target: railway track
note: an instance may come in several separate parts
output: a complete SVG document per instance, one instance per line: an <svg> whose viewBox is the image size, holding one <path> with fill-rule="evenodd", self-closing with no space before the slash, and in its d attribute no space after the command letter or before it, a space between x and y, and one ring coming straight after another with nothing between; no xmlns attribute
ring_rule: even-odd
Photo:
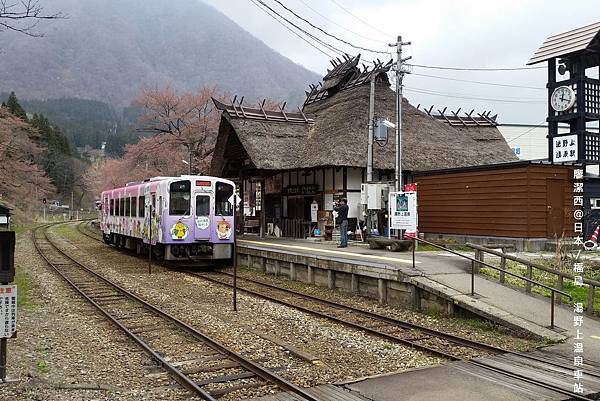
<svg viewBox="0 0 600 401"><path fill-rule="evenodd" d="M565 376L571 376L573 367L545 357L510 351L466 338L453 335L408 322L356 308L259 281L241 277L237 278L245 283L238 286L238 290L257 297L291 307L316 316L337 322L350 327L445 358L455 361L464 361L473 366L556 392L577 400L592 400L586 397L536 378L534 373L530 376L523 372L523 368L536 366L546 371ZM186 274L232 288L232 274L223 271L206 273L182 270ZM588 369L584 374L600 379L600 371L592 371ZM494 355L503 359L499 362L485 357Z"/></svg>
<svg viewBox="0 0 600 401"><path fill-rule="evenodd" d="M572 367L549 357L510 351L479 342L435 330L429 328L327 300L271 284L238 276L238 280L243 281L243 285L238 285L238 289L251 295L274 302L323 318L399 343L451 360L467 362L472 368L483 370L490 374L495 374L568 396L570 399L587 400L591 399L544 380L533 370L528 373L527 369L542 369L557 376L569 377L572 373ZM182 270L182 272L223 286L232 287L232 274L225 272L198 273L194 271ZM586 369L585 374L600 380L600 370ZM85 235L99 241L103 241L88 231ZM499 361L488 358L490 356L499 356Z"/></svg>
<svg viewBox="0 0 600 401"><path fill-rule="evenodd" d="M194 394L204 399L213 401L225 395L235 396L236 392L242 392L247 389L263 388L270 392L276 387L294 394L302 400L315 401L319 399L268 369L230 349L185 323L90 269L64 252L48 237L47 230L48 226L41 226L33 231L34 246L46 262L83 297L98 309L102 314L135 342L178 382Z"/></svg>

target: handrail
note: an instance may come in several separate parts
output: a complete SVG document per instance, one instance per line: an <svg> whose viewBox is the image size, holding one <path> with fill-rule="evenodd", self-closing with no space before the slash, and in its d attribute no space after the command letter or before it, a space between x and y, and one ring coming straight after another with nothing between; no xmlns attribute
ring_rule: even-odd
<svg viewBox="0 0 600 401"><path fill-rule="evenodd" d="M574 280L574 275L550 268L529 260L521 258L501 252L496 251L496 250L475 244L471 243L466 243L465 245L476 250L482 251L490 254L508 259L522 264L531 266L543 271L561 276L569 279ZM600 282L595 280L583 277L583 281L584 283L592 285L596 287L600 287Z"/></svg>
<svg viewBox="0 0 600 401"><path fill-rule="evenodd" d="M452 250L445 247L423 239L414 236L406 239L412 239L413 243L412 255L413 267L415 269L416 247L417 240L434 247L456 255L471 261L471 296L475 296L475 263L492 268L493 269L525 281L531 284L534 284L551 291L551 298L550 307L551 311L550 328L554 328L555 294L556 292L573 300L572 296L558 289L554 288L542 283L497 267L471 257Z"/></svg>
<svg viewBox="0 0 600 401"><path fill-rule="evenodd" d="M552 287L545 284L529 278L511 272L492 265L487 263L449 249L445 247L431 242L420 238L414 238L416 240L438 248L470 260L474 263L480 264L493 269L504 272L504 273L531 283L555 292L559 293L572 299L572 296L558 289Z"/></svg>

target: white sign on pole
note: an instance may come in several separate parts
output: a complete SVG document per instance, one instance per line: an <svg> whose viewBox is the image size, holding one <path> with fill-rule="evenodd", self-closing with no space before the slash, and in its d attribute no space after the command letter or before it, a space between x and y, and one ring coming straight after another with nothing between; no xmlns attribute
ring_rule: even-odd
<svg viewBox="0 0 600 401"><path fill-rule="evenodd" d="M237 204L238 205L239 205L242 199L236 194L238 193L233 193L228 199L229 203L234 206Z"/></svg>
<svg viewBox="0 0 600 401"><path fill-rule="evenodd" d="M400 230L404 230L410 232L417 232L417 196L416 192L390 192L389 207L390 225L391 229Z"/></svg>
<svg viewBox="0 0 600 401"><path fill-rule="evenodd" d="M318 222L318 203L315 201L314 200L311 204L311 222L314 223Z"/></svg>
<svg viewBox="0 0 600 401"><path fill-rule="evenodd" d="M10 338L16 332L17 314L17 285L0 285L0 338Z"/></svg>
<svg viewBox="0 0 600 401"><path fill-rule="evenodd" d="M575 135L567 135L553 138L553 162L557 163L562 162L577 161L578 157L578 137L575 133Z"/></svg>

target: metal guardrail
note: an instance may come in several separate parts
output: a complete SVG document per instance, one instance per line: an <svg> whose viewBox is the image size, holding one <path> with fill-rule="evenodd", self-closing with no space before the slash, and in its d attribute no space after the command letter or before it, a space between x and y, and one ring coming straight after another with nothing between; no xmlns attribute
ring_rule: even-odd
<svg viewBox="0 0 600 401"><path fill-rule="evenodd" d="M476 251L475 259L483 263L484 257L484 253L488 253L500 257L500 268L505 271L506 260L510 260L526 266L527 270L526 277L531 279L533 275L533 268L549 273L553 274L557 276L557 286L559 290L564 290L564 279L568 279L574 281L574 275L556 270L532 261L491 249L487 247L470 243L465 244ZM582 281L588 285L588 295L586 313L592 314L593 310L595 295L595 290L600 287L600 282L595 280L584 277ZM504 272L500 272L499 283L505 283L505 277ZM531 293L531 283L526 282L525 291ZM561 302L559 297L557 303Z"/></svg>
<svg viewBox="0 0 600 401"><path fill-rule="evenodd" d="M555 294L558 293L572 299L572 296L561 290L552 287L532 279L529 277L525 277L500 268L492 265L485 262L460 253L435 243L416 237L407 238L413 240L412 255L412 260L413 268L416 268L416 248L417 242L421 242L471 261L471 296L475 296L475 268L476 264L485 266L525 281L530 285L533 284L551 291L551 307L550 328L554 328L555 306Z"/></svg>

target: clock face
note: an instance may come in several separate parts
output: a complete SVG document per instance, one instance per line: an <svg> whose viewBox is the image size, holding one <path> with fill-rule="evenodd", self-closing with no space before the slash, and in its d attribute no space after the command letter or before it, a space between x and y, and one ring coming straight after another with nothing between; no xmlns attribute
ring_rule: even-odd
<svg viewBox="0 0 600 401"><path fill-rule="evenodd" d="M556 88L552 94L550 99L552 108L556 111L560 112L565 111L569 109L574 105L575 101L575 94L572 88L567 86L561 86Z"/></svg>

